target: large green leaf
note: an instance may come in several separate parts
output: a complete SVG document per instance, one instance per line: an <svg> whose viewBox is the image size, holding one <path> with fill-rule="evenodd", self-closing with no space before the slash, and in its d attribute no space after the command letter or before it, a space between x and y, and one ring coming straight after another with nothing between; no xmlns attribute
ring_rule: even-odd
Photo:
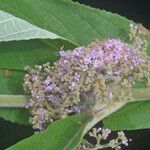
<svg viewBox="0 0 150 150"><path fill-rule="evenodd" d="M90 43L96 39L101 39L115 37L119 37L125 40L127 40L128 36L128 28L129 20L116 14L109 13L104 11L101 11L97 9L92 9L89 7L82 5L76 4L68 0L14 0L12 4L12 0L0 0L0 9L4 11L8 12L18 17L28 21L33 24L45 29L58 35L65 38L70 40L79 45L85 45Z"/></svg>
<svg viewBox="0 0 150 150"><path fill-rule="evenodd" d="M104 126L113 130L130 130L146 128L150 128L150 102L148 101L144 102L136 102L125 105L125 106L116 112L109 116L103 120Z"/></svg>
<svg viewBox="0 0 150 150"><path fill-rule="evenodd" d="M10 150L25 150L29 149L36 150L74 150L79 143L83 135L83 131L87 121L90 119L88 116L80 115L75 115L62 120L57 121L52 124L44 131L42 133L36 134L24 140L9 148L7 149Z"/></svg>

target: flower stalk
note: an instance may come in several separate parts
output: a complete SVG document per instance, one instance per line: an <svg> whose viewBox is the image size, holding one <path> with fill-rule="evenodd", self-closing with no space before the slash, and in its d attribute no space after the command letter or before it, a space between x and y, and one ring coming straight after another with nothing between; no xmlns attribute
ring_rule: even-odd
<svg viewBox="0 0 150 150"><path fill-rule="evenodd" d="M0 95L0 107L3 107L1 108L5 107L14 108L15 107L20 108L24 108L26 105L28 98L28 96L22 95Z"/></svg>
<svg viewBox="0 0 150 150"><path fill-rule="evenodd" d="M7 107L11 108L16 107L21 108L26 107L26 104L28 100L28 96L26 95L0 95L0 105L1 109L3 107ZM126 103L133 102L150 100L150 88L138 88L140 89L136 88L138 89L132 89L133 100L132 98L129 102L124 102ZM114 102L117 103L124 103L120 101L121 102Z"/></svg>

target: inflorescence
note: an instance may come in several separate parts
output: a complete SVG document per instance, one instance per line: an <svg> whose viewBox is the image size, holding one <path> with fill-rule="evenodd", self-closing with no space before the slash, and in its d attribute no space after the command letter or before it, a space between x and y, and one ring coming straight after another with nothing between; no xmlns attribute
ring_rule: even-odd
<svg viewBox="0 0 150 150"><path fill-rule="evenodd" d="M109 129L95 128L94 127L90 133L89 131L89 136L96 141L96 144L94 145L85 140L83 140L83 142L78 146L77 150L96 150L100 149L111 148L116 150L120 150L121 149L121 145L128 146L128 143L129 141L125 135L126 134L122 131L121 131L117 133L117 137L111 140L107 140L110 139L111 130Z"/></svg>
<svg viewBox="0 0 150 150"><path fill-rule="evenodd" d="M129 101L132 96L131 92L131 88L135 81L139 81L143 79L149 80L149 74L147 74L147 70L150 70L149 63L149 57L145 55L145 51L141 51L145 48L145 41L138 43L137 47L135 43L135 38L141 34L138 30L134 31L135 25L131 25L131 32L130 37L134 44L128 44L119 39L110 39L97 42L93 43L86 47L78 47L73 50L65 51L61 49L60 53L60 59L51 66L49 63L42 65L36 65L35 68L27 67L25 69L27 72L24 79L24 88L25 92L31 96L26 107L28 108L31 114L30 121L34 129L41 130L47 127L47 125L55 120L66 117L71 114L77 114L88 110L95 107L96 105L100 105L104 102L107 106L114 101Z"/></svg>

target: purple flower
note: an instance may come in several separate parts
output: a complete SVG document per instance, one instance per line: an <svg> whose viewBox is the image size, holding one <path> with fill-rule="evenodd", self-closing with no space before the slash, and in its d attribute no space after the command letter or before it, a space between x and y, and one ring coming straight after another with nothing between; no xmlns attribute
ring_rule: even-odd
<svg viewBox="0 0 150 150"><path fill-rule="evenodd" d="M42 68L38 69L37 68L29 70L28 74L25 77L25 81L24 88L30 95L31 93L31 98L28 103L29 109L32 115L36 120L33 119L32 123L35 128L39 128L41 130L45 126L46 116L49 122L56 119L56 111L58 111L60 118L72 112L79 113L90 107L94 105L96 101L113 100L118 100L118 95L113 91L117 90L121 92L124 84L133 84L139 69L141 71L139 68L144 61L143 56L133 49L135 48L128 44L118 39L108 39L110 40L101 41L100 43L96 43L87 47L80 47L73 50L66 51L62 50L59 53L61 58L51 66L48 64L43 65ZM110 132L106 130L103 136L107 137ZM126 79L126 81L122 86L121 84L122 79ZM114 90L113 87L113 82L116 85ZM124 90L128 91L127 86ZM39 118L40 119L36 119L38 114ZM116 89L118 87L121 89ZM127 99L129 97L124 97ZM133 77L131 81L131 77ZM119 80L118 82L117 77Z"/></svg>
<svg viewBox="0 0 150 150"><path fill-rule="evenodd" d="M48 100L48 101L52 102L54 104L58 104L60 101L60 97L56 95L57 96L53 95L49 95L47 96Z"/></svg>
<svg viewBox="0 0 150 150"><path fill-rule="evenodd" d="M38 81L38 76L37 75L33 75L32 78L33 83L34 82Z"/></svg>
<svg viewBox="0 0 150 150"><path fill-rule="evenodd" d="M107 95L107 97L111 100L113 97L113 95L110 91Z"/></svg>
<svg viewBox="0 0 150 150"><path fill-rule="evenodd" d="M72 106L74 107L71 107L71 111L75 113L79 114L81 111L80 107L76 106Z"/></svg>
<svg viewBox="0 0 150 150"><path fill-rule="evenodd" d="M46 86L45 87L45 92L49 92L55 87L57 86L53 83L50 84Z"/></svg>
<svg viewBox="0 0 150 150"><path fill-rule="evenodd" d="M91 64L92 62L91 58L89 57L85 57L84 60L84 64L87 65Z"/></svg>
<svg viewBox="0 0 150 150"><path fill-rule="evenodd" d="M59 52L59 53L61 57L65 57L66 56L66 52L62 50Z"/></svg>
<svg viewBox="0 0 150 150"><path fill-rule="evenodd" d="M37 95L36 98L41 101L44 101L45 100L45 96L39 95Z"/></svg>
<svg viewBox="0 0 150 150"><path fill-rule="evenodd" d="M95 68L99 68L103 66L103 62L101 60L97 60L97 58L93 63L93 67Z"/></svg>
<svg viewBox="0 0 150 150"><path fill-rule="evenodd" d="M76 72L74 76L74 80L79 81L80 79L80 75Z"/></svg>
<svg viewBox="0 0 150 150"><path fill-rule="evenodd" d="M71 86L69 87L72 91L77 87L77 83L73 81L72 83L71 81Z"/></svg>
<svg viewBox="0 0 150 150"><path fill-rule="evenodd" d="M32 107L33 106L35 102L31 99L29 99L27 107Z"/></svg>
<svg viewBox="0 0 150 150"><path fill-rule="evenodd" d="M51 85L52 79L49 75L44 82L44 83L47 87L50 83Z"/></svg>
<svg viewBox="0 0 150 150"><path fill-rule="evenodd" d="M39 108L37 111L37 112L39 116L39 122L44 123L46 118L46 110L43 108Z"/></svg>

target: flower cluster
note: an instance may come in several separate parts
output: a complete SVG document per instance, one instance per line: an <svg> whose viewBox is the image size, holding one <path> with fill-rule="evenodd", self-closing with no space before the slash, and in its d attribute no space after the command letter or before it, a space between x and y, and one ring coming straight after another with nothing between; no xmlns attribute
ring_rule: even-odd
<svg viewBox="0 0 150 150"><path fill-rule="evenodd" d="M77 150L91 150L89 149L94 150L92 149L96 150L100 149L111 148L117 150L121 149L121 145L128 146L128 141L129 141L125 135L126 134L122 131L118 132L118 136L114 139L113 139L108 142L107 142L111 133L111 130L110 129L94 128L93 127L92 132L89 132L89 136L96 140L96 144L94 144L94 145L85 140L78 146Z"/></svg>
<svg viewBox="0 0 150 150"><path fill-rule="evenodd" d="M56 62L52 66L48 63L40 66L36 65L35 68L26 67L27 74L25 76L24 89L27 94L32 95L28 102L27 106L32 116L30 119L30 123L32 124L34 129L42 130L51 122L57 119L63 118L70 114L79 113L84 112L97 105L101 105L103 102L107 105L114 101L126 101L131 99L131 89L132 85L137 80L145 77L145 73L142 69L147 69L145 64L147 64L147 58L134 48L134 46L128 44L118 39L110 39L94 43L86 47L79 47L68 51L60 50L60 59Z"/></svg>
<svg viewBox="0 0 150 150"><path fill-rule="evenodd" d="M149 31L145 28L144 28L142 24L137 24L139 25L134 24L130 24L130 32L129 36L131 41L132 41L134 48L134 49L141 50L141 51L146 50L146 49L148 45L147 41L145 40L145 36L149 34Z"/></svg>

